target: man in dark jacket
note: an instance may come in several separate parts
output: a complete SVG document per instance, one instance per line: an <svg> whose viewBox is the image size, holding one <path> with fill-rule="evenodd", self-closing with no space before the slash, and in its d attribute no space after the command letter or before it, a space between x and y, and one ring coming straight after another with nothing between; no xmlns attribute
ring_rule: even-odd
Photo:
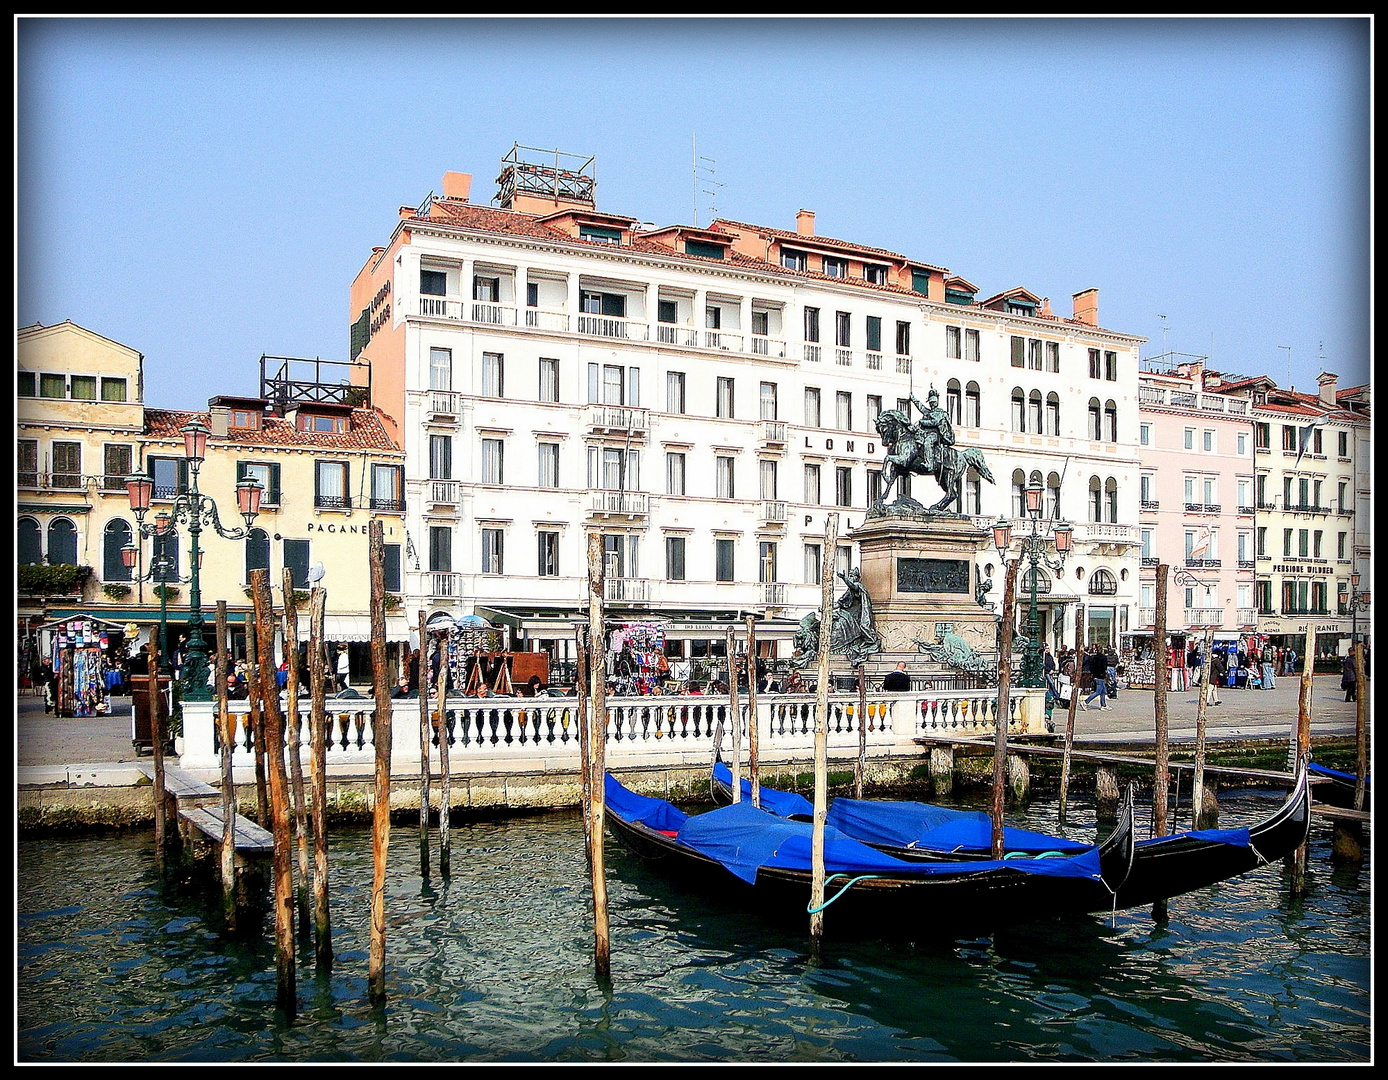
<svg viewBox="0 0 1388 1080"><path fill-rule="evenodd" d="M894 670L886 675L883 681L882 688L883 692L904 692L910 690L910 679L906 669L906 662L900 661Z"/></svg>
<svg viewBox="0 0 1388 1080"><path fill-rule="evenodd" d="M1096 695L1100 699L1099 710L1107 711L1110 707L1107 703L1107 658L1097 645L1091 645L1084 662L1084 670L1094 681L1094 689L1081 703L1087 712L1090 703Z"/></svg>
<svg viewBox="0 0 1388 1080"><path fill-rule="evenodd" d="M1352 702L1357 700L1357 675L1352 652L1343 658L1341 671L1342 675L1341 682L1341 687L1346 693L1345 702Z"/></svg>

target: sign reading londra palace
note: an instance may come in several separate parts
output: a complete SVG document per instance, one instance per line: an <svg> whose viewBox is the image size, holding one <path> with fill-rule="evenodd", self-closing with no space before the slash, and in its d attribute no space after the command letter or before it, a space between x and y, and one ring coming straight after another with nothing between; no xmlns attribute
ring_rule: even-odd
<svg viewBox="0 0 1388 1080"><path fill-rule="evenodd" d="M969 562L965 560L955 560L916 558L897 558L897 591L904 593L957 593L968 594L970 590Z"/></svg>

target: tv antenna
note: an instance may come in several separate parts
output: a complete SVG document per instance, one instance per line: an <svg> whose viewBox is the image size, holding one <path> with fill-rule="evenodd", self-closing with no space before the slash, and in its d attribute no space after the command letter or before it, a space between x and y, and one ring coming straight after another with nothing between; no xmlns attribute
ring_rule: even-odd
<svg viewBox="0 0 1388 1080"><path fill-rule="evenodd" d="M692 139L693 211L693 225L700 228L699 213L699 197L701 193L709 197L708 207L711 221L720 213L717 206L718 191L726 185L716 180L716 161L711 158L699 155L697 151L697 134Z"/></svg>

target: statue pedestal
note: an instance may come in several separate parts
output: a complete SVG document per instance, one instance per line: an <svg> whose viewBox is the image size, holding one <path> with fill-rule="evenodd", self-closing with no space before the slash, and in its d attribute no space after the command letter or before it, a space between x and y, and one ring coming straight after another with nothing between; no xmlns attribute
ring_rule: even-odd
<svg viewBox="0 0 1388 1080"><path fill-rule="evenodd" d="M884 653L916 653L916 640L934 644L937 633L951 632L960 636L976 654L996 654L996 619L994 613L976 601L975 554L991 541L989 534L965 517L928 513L908 516L900 515L870 517L852 534L860 547L862 580L873 602L876 627L881 636ZM1001 596L988 597L996 605L1001 604Z"/></svg>

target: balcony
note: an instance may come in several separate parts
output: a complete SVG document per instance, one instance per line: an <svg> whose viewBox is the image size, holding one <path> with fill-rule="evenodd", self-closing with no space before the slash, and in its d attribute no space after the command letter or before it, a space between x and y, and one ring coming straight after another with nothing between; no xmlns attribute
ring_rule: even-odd
<svg viewBox="0 0 1388 1080"><path fill-rule="evenodd" d="M1138 618L1137 625L1141 627L1150 627L1154 626L1155 620L1155 607L1139 607L1137 611Z"/></svg>
<svg viewBox="0 0 1388 1080"><path fill-rule="evenodd" d="M507 326L517 326L517 313L514 307L493 302L474 300L470 304L470 314L472 322L486 325Z"/></svg>
<svg viewBox="0 0 1388 1080"><path fill-rule="evenodd" d="M603 489L590 492L589 510L592 514L608 516L646 516L649 512L649 495L644 492L629 492Z"/></svg>
<svg viewBox="0 0 1388 1080"><path fill-rule="evenodd" d="M1139 385L1139 401L1140 405L1144 404L1151 405L1165 405L1165 389Z"/></svg>
<svg viewBox="0 0 1388 1080"><path fill-rule="evenodd" d="M760 588L762 605L769 607L776 607L785 606L786 588L784 583L761 583Z"/></svg>
<svg viewBox="0 0 1388 1080"><path fill-rule="evenodd" d="M1160 564L1160 559L1157 557L1145 556L1141 558L1141 567L1145 569L1149 568L1156 569Z"/></svg>
<svg viewBox="0 0 1388 1080"><path fill-rule="evenodd" d="M1255 507L1243 505L1238 506L1236 511L1239 516L1253 516Z"/></svg>
<svg viewBox="0 0 1388 1080"><path fill-rule="evenodd" d="M609 602L630 603L648 603L650 599L650 583L648 579L618 577L604 577L604 599Z"/></svg>
<svg viewBox="0 0 1388 1080"><path fill-rule="evenodd" d="M580 334L611 339L643 341L648 339L649 329L647 323L615 317L590 314L580 314L577 319L577 329Z"/></svg>
<svg viewBox="0 0 1388 1080"><path fill-rule="evenodd" d="M535 307L526 307L524 325L529 328L547 331L569 332L569 315L561 309L550 309Z"/></svg>
<svg viewBox="0 0 1388 1080"><path fill-rule="evenodd" d="M1203 506L1203 512L1207 514L1218 514L1222 512L1222 508L1221 504L1215 504L1205 503Z"/></svg>
<svg viewBox="0 0 1388 1080"><path fill-rule="evenodd" d="M1222 626L1223 616L1223 608L1187 608L1185 612L1185 624L1187 628L1212 626L1217 627Z"/></svg>
<svg viewBox="0 0 1388 1080"><path fill-rule="evenodd" d="M1227 411L1231 414L1242 415L1246 415L1248 411L1248 405L1247 401L1240 399L1229 399L1227 402Z"/></svg>
<svg viewBox="0 0 1388 1080"><path fill-rule="evenodd" d="M703 345L706 349L741 352L743 347L743 334L718 330L704 330Z"/></svg>
<svg viewBox="0 0 1388 1080"><path fill-rule="evenodd" d="M834 351L835 355L835 361L837 366L851 367L853 364L853 350L850 348L836 347Z"/></svg>
<svg viewBox="0 0 1388 1080"><path fill-rule="evenodd" d="M1200 503L1184 502L1184 509L1186 513L1204 513L1204 504Z"/></svg>
<svg viewBox="0 0 1388 1080"><path fill-rule="evenodd" d="M1237 562L1237 568L1241 570L1250 570L1255 568L1255 561L1250 559L1239 559Z"/></svg>
<svg viewBox="0 0 1388 1080"><path fill-rule="evenodd" d="M347 495L331 495L315 494L314 505L316 509L350 510L353 505L352 498Z"/></svg>
<svg viewBox="0 0 1388 1080"><path fill-rule="evenodd" d="M1241 608L1236 611L1238 625L1241 627L1251 627L1256 625L1257 619L1257 611L1253 608Z"/></svg>
<svg viewBox="0 0 1388 1080"><path fill-rule="evenodd" d="M459 412L459 394L451 391L437 390L429 390L425 399L425 406L430 420L456 418Z"/></svg>
<svg viewBox="0 0 1388 1080"><path fill-rule="evenodd" d="M806 342L803 346L803 357L806 362L820 363L822 359L822 352L820 344Z"/></svg>
<svg viewBox="0 0 1388 1080"><path fill-rule="evenodd" d="M453 572L437 571L431 571L426 574L429 595L435 599L447 599L461 597L461 575Z"/></svg>
<svg viewBox="0 0 1388 1080"><path fill-rule="evenodd" d="M908 355L896 355L896 370L897 374L910 374L912 370L912 358Z"/></svg>
<svg viewBox="0 0 1388 1080"><path fill-rule="evenodd" d="M47 474L47 483L43 486L58 490L77 490L85 487L83 475L79 473L66 473L54 472Z"/></svg>
<svg viewBox="0 0 1388 1080"><path fill-rule="evenodd" d="M1136 526L1123 524L1090 522L1075 525L1075 539L1081 542L1115 544L1135 544L1139 542L1138 530Z"/></svg>
<svg viewBox="0 0 1388 1080"><path fill-rule="evenodd" d="M1140 500L1140 509L1143 511L1156 511L1160 509L1160 504L1159 500Z"/></svg>
<svg viewBox="0 0 1388 1080"><path fill-rule="evenodd" d="M30 471L20 471L17 475L17 486L22 489L25 488L39 488L39 473Z"/></svg>
<svg viewBox="0 0 1388 1080"><path fill-rule="evenodd" d="M697 347L699 343L699 332L691 327L673 324L659 323L656 327L656 341L660 344L684 347Z"/></svg>
<svg viewBox="0 0 1388 1080"><path fill-rule="evenodd" d="M461 297L454 297L431 295L420 295L418 299L418 315L433 318L441 318L462 321L464 314L464 303Z"/></svg>
<svg viewBox="0 0 1388 1080"><path fill-rule="evenodd" d="M395 513L403 513L405 509L405 505L404 500L400 499L386 498L378 498L374 497L370 499L370 509L377 511Z"/></svg>
<svg viewBox="0 0 1388 1080"><path fill-rule="evenodd" d="M758 429L758 440L760 444L767 446L784 446L786 439L786 422L764 420L759 422Z"/></svg>
<svg viewBox="0 0 1388 1080"><path fill-rule="evenodd" d="M1222 560L1215 558L1194 558L1187 556L1184 561L1184 565L1189 568L1220 568L1222 565Z"/></svg>
<svg viewBox="0 0 1388 1080"><path fill-rule="evenodd" d="M786 344L784 340L776 339L754 333L751 338L752 353L758 355L774 358L786 358Z"/></svg>
<svg viewBox="0 0 1388 1080"><path fill-rule="evenodd" d="M1192 392L1172 390L1170 394L1170 403L1173 406L1190 407L1195 407L1197 399L1197 395Z"/></svg>
<svg viewBox="0 0 1388 1080"><path fill-rule="evenodd" d="M787 503L783 501L771 500L762 500L759 505L759 518L763 523L783 525L787 519Z"/></svg>
<svg viewBox="0 0 1388 1080"><path fill-rule="evenodd" d="M459 482L451 480L439 479L428 480L427 488L429 502L435 505L456 505L459 501Z"/></svg>
<svg viewBox="0 0 1388 1080"><path fill-rule="evenodd" d="M606 433L644 437L648 427L648 410L641 408L634 408L596 404L592 404L587 407L586 423L588 431L592 433Z"/></svg>
<svg viewBox="0 0 1388 1080"><path fill-rule="evenodd" d="M1213 395L1201 395L1200 402L1200 408L1205 411L1213 411L1222 412L1226 411L1226 406L1225 399L1221 397Z"/></svg>
<svg viewBox="0 0 1388 1080"><path fill-rule="evenodd" d="M866 366L868 370L877 371L882 370L882 354L879 352L873 352L869 351L865 355Z"/></svg>

